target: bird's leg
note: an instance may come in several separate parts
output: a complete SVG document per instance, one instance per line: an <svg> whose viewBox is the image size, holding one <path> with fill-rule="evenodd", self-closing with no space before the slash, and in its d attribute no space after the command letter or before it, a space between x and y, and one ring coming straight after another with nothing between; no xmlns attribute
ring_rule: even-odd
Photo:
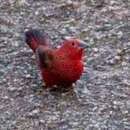
<svg viewBox="0 0 130 130"><path fill-rule="evenodd" d="M61 86L61 92L63 92L63 93L71 91L73 88L72 84L68 84L70 85L65 85Z"/></svg>
<svg viewBox="0 0 130 130"><path fill-rule="evenodd" d="M49 90L52 92L57 92L64 93L69 91L72 90L73 87L72 84L70 85L65 85L59 86L55 86Z"/></svg>
<svg viewBox="0 0 130 130"><path fill-rule="evenodd" d="M54 85L51 89L50 87L50 91L53 92L59 91L59 90L58 86Z"/></svg>

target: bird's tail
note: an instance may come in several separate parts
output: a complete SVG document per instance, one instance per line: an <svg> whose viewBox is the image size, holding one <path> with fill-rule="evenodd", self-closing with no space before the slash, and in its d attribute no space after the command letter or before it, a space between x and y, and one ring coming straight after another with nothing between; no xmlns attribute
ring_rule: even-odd
<svg viewBox="0 0 130 130"><path fill-rule="evenodd" d="M26 42L33 51L35 52L36 50L40 45L45 46L50 46L49 39L48 41L48 36L46 34L42 34L39 30L33 29L30 30L26 32L25 33L25 38Z"/></svg>

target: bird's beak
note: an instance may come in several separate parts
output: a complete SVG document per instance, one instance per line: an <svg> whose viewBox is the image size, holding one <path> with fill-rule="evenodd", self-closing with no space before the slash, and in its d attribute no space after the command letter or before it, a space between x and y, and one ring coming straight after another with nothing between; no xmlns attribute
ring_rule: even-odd
<svg viewBox="0 0 130 130"><path fill-rule="evenodd" d="M81 40L80 39L80 43L79 46L84 49L88 48L89 46L85 43L87 42L85 42Z"/></svg>

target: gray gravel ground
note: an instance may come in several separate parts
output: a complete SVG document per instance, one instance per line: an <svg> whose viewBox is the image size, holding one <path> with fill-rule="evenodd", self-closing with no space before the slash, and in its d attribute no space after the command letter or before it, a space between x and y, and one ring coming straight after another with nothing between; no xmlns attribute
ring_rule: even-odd
<svg viewBox="0 0 130 130"><path fill-rule="evenodd" d="M130 130L130 54L130 0L53 0L0 0L0 130ZM86 52L87 57L86 60L85 71L79 81L75 84L74 89L66 93L61 93L57 92L53 93L48 90L42 89L42 83L38 68L35 63L35 58L32 52L25 43L24 38L24 31L29 28L38 28L46 31L55 45L65 37L73 37L80 38L85 41L90 46Z"/></svg>

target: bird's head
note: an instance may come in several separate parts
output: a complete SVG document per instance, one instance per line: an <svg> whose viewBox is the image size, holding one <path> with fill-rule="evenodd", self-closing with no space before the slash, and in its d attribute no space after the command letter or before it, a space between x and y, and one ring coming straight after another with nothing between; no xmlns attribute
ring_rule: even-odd
<svg viewBox="0 0 130 130"><path fill-rule="evenodd" d="M82 59L83 53L84 53L84 49L88 47L86 43L85 42L78 39L68 39L70 40L65 40L63 43L62 48L61 46L60 50L66 53L70 58L75 59Z"/></svg>

